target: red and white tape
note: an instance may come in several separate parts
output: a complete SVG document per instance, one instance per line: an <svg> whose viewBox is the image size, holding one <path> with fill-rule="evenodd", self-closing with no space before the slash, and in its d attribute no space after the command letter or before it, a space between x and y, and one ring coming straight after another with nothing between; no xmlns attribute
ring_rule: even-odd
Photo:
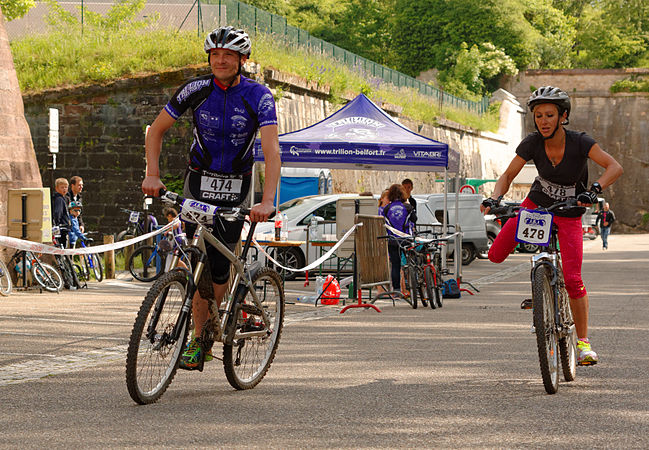
<svg viewBox="0 0 649 450"><path fill-rule="evenodd" d="M106 244L90 247L74 249L63 249L58 247L15 238L6 236L0 236L0 246L33 252L42 254L65 255L76 255L101 253L126 247L150 238L157 235L168 231L180 223L180 219L176 218L171 222L159 229L141 236L111 244Z"/></svg>
<svg viewBox="0 0 649 450"><path fill-rule="evenodd" d="M331 257L344 241L352 234L356 227L364 225L362 223L358 223L353 226L331 249L318 259L310 264L302 268L298 269L283 266L268 254L257 241L253 238L253 245L263 254L275 265L285 270L293 272L304 272L312 269L318 266Z"/></svg>

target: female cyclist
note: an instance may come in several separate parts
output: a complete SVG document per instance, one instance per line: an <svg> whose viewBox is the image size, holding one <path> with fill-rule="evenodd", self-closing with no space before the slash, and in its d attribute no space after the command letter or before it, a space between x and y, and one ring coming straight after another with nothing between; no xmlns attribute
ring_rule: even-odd
<svg viewBox="0 0 649 450"><path fill-rule="evenodd" d="M533 160L539 174L536 178L527 197L520 206L531 210L538 206L546 207L570 197L577 197L579 206L589 206L597 201L597 195L613 183L623 172L621 165L598 145L593 138L582 132L567 130L562 126L568 124L571 105L569 96L559 88L547 86L538 89L532 93L527 104L533 115L536 131L524 138L516 150L516 155L504 173L497 181L492 197L483 202L481 209L485 214L497 203L496 199L506 194L513 180L529 160ZM581 277L583 250L581 217L566 217L555 214L554 222L557 226L566 286L569 296L578 338L578 365L590 365L598 363L598 355L592 350L588 337L588 296ZM504 261L517 244L514 238L517 221L509 220L496 238L489 252L489 260L496 263ZM587 162L589 158L606 170L595 182L587 189L588 177Z"/></svg>

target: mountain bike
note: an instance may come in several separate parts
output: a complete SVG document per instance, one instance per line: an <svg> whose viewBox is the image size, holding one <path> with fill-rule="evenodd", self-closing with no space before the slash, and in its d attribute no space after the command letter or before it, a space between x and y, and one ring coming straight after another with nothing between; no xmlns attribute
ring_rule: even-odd
<svg viewBox="0 0 649 450"><path fill-rule="evenodd" d="M146 229L145 221L146 219L145 213L133 210L122 208L119 209L128 215L126 230L125 229L116 234L115 243L124 240L128 236L136 237L153 231L157 228L158 224L157 219L152 214L148 214L148 228Z"/></svg>
<svg viewBox="0 0 649 450"><path fill-rule="evenodd" d="M420 231L416 235L429 234L433 234L433 239L419 240L420 244L415 248L420 254L420 260L422 263L421 270L423 270L423 283L431 309L441 308L443 304L442 296L443 272L441 260L442 256L442 247L449 240L444 238L439 238L440 233L429 231Z"/></svg>
<svg viewBox="0 0 649 450"><path fill-rule="evenodd" d="M163 237L154 245L146 245L138 247L131 255L127 263L128 268L133 277L140 281L147 282L153 281L159 278L164 272L168 271L171 259L170 259L177 251L180 258L187 266L189 258L183 249L188 245L187 240L184 233L174 235L171 232L167 237Z"/></svg>
<svg viewBox="0 0 649 450"><path fill-rule="evenodd" d="M407 237L388 235L378 236L378 239L387 239L397 243L402 258L402 264L401 268L403 272L405 285L409 295L401 295L400 298L407 302L413 309L417 309L419 299L424 307L428 306L427 298L424 292L424 280L423 257L416 249L415 239L411 236ZM405 265L403 262L405 258Z"/></svg>
<svg viewBox="0 0 649 450"><path fill-rule="evenodd" d="M1 258L0 261L0 296L8 296L12 291L13 283L7 266Z"/></svg>
<svg viewBox="0 0 649 450"><path fill-rule="evenodd" d="M62 277L64 286L67 289L75 289L83 287L79 281L82 274L82 269L78 264L74 264L71 257L67 255L54 255L57 265ZM56 226L52 228L52 234L53 242L56 247L63 248L61 240L61 233L67 233L65 227Z"/></svg>
<svg viewBox="0 0 649 450"><path fill-rule="evenodd" d="M18 250L12 257L9 262L9 266L14 266L19 277L24 278L23 267L27 271L31 271L32 277L38 284L41 288L51 292L59 292L63 287L63 280L57 269L49 264L41 262L39 258L31 251ZM27 285L23 280L23 286Z"/></svg>
<svg viewBox="0 0 649 450"><path fill-rule="evenodd" d="M576 376L577 344L576 326L574 322L563 275L556 225L552 221L552 213L557 212L583 213L586 207L578 206L575 198L571 198L566 201L556 203L547 208L540 208L529 210L515 206L498 206L492 209L492 214L505 218L517 218L518 222L516 237L517 241L542 246L541 253L531 256L532 267L531 272L533 324L536 337L540 366L544 388L549 395L558 391L559 371L559 359L565 381L574 381Z"/></svg>
<svg viewBox="0 0 649 450"><path fill-rule="evenodd" d="M186 250L192 257L192 271L174 266L180 261L178 255L174 256L171 270L156 280L145 297L134 324L129 343L126 362L126 384L131 398L140 405L156 402L169 386L177 370L180 357L185 347L190 325L192 300L197 289L203 293L202 285L211 288L211 280L205 246L207 241L232 263L232 281L220 308L212 296L200 295L208 300L209 317L198 339L205 355L216 341L223 343L223 365L228 382L237 390L253 388L264 378L275 356L282 330L285 303L282 281L277 272L258 263L249 264L246 260L257 223L252 223L241 255L237 256L211 233L211 229L221 220L241 220L250 211L243 208L223 208L180 197L176 193L161 191L162 200L179 207L182 219L198 224L192 242Z"/></svg>
<svg viewBox="0 0 649 450"><path fill-rule="evenodd" d="M85 254L79 255L77 260L75 262L75 266L79 266L78 273L80 278L86 281L90 280L91 275L94 275L96 281L101 282L103 279L103 266L100 258L98 254L94 253L92 254ZM84 237L86 238L76 240L81 244L81 248L87 248L86 244L91 244L95 241L89 237Z"/></svg>

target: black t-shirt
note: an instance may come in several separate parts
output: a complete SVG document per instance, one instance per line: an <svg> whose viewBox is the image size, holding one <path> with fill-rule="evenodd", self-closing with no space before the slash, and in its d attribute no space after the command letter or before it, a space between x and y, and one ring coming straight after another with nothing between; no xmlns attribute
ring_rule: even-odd
<svg viewBox="0 0 649 450"><path fill-rule="evenodd" d="M547 207L558 201L563 201L570 197L574 197L587 190L588 180L588 173L587 162L589 153L596 141L585 133L565 130L566 135L565 150L562 160L554 167L545 153L544 141L540 133L536 132L529 135L520 143L515 153L526 161L533 160L539 174L533 183L528 197L536 204L542 207Z"/></svg>

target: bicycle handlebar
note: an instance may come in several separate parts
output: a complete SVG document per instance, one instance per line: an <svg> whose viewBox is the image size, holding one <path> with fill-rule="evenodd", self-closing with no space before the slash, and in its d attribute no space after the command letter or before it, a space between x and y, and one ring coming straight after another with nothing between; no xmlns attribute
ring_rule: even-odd
<svg viewBox="0 0 649 450"><path fill-rule="evenodd" d="M535 209L547 212L559 212L583 215L587 208L583 206L578 206L577 201L575 197L571 197L563 201L554 203L548 207L538 207ZM516 217L516 215L521 208L521 206L504 205L502 206L498 205L491 209L489 212L500 218L511 218Z"/></svg>
<svg viewBox="0 0 649 450"><path fill-rule="evenodd" d="M197 200L187 199L174 192L168 191L164 189L160 189L159 196L163 202L171 203L181 208L181 216L188 218L187 216L193 214L186 213L191 210L197 213L209 214L210 213L216 214L225 218L233 220L238 219L242 219L250 214L251 209L239 207L226 207L211 205ZM269 219L275 215L275 210L269 215ZM185 210L186 214L182 214L183 209Z"/></svg>

